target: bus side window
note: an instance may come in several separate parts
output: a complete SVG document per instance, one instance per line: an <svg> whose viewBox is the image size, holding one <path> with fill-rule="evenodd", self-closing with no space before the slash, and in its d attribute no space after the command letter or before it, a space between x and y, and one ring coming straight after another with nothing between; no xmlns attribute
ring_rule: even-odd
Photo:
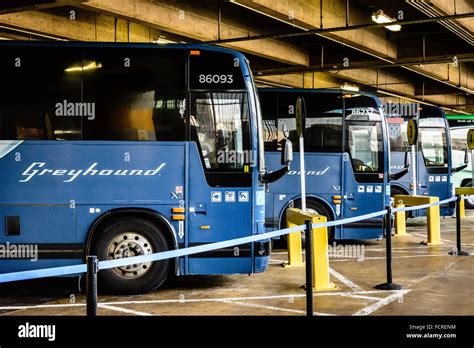
<svg viewBox="0 0 474 348"><path fill-rule="evenodd" d="M278 129L278 120L277 101L277 97L276 93L267 93L263 91L259 93L259 97L262 111L263 124L264 130L264 143L265 151L276 151L281 150L281 146L279 144L281 130Z"/></svg>
<svg viewBox="0 0 474 348"><path fill-rule="evenodd" d="M184 93L180 95L168 94L163 93L156 102L153 116L153 120L155 131L157 141L176 141L183 140L186 125L185 120L185 109L186 111L185 103L186 101Z"/></svg>
<svg viewBox="0 0 474 348"><path fill-rule="evenodd" d="M0 113L3 117L1 138L11 140L17 139L24 140L73 140L80 139L81 121L79 115L75 114L76 108L68 110L64 107L70 104L81 103L81 52L79 48L73 47L64 48L52 47L19 46L2 53L0 68L0 75L2 79L0 90ZM77 67L73 72L69 69L73 67Z"/></svg>
<svg viewBox="0 0 474 348"><path fill-rule="evenodd" d="M94 103L95 109L94 118L85 119L83 125L83 135L85 140L166 141L185 141L185 81L183 65L184 61L184 53L177 51L163 51L159 49L149 49L145 52L129 48L95 49L84 49L84 65L95 67L84 74L84 101Z"/></svg>

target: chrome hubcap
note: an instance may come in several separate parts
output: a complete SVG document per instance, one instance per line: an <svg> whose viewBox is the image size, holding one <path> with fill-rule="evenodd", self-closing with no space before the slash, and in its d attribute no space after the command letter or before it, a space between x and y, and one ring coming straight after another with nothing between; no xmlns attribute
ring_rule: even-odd
<svg viewBox="0 0 474 348"><path fill-rule="evenodd" d="M108 252L108 259L118 259L137 256L147 255L153 253L153 249L149 241L141 234L134 232L125 232L115 237L109 245ZM124 278L131 279L135 279L140 277L149 271L152 263L148 262L146 263L139 263L115 268L112 270Z"/></svg>

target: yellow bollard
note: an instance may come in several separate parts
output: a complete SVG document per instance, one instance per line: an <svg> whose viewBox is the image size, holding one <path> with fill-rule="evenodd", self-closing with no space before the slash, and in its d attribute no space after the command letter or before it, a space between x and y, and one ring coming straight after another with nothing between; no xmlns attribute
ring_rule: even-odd
<svg viewBox="0 0 474 348"><path fill-rule="evenodd" d="M398 236L405 236L407 235L406 230L406 215L405 211L399 211L395 213L395 234ZM396 204L396 208L404 208L405 206L402 201L401 201Z"/></svg>
<svg viewBox="0 0 474 348"><path fill-rule="evenodd" d="M328 244L328 238L327 227L322 227L318 228L313 228L312 233L312 251L313 273L314 290L317 291L336 289L336 286L330 282L329 269ZM313 224L326 222L326 216L314 216L312 220Z"/></svg>
<svg viewBox="0 0 474 348"><path fill-rule="evenodd" d="M427 242L422 244L431 245L437 245L442 244L441 240L440 231L440 206L439 205L427 208L427 218L428 238ZM429 203L439 202L439 197L429 197Z"/></svg>
<svg viewBox="0 0 474 348"><path fill-rule="evenodd" d="M303 267L304 265L302 257L302 249L301 232L287 234L288 262L281 265L287 267ZM292 227L304 224L298 216L300 209L290 208L286 212L286 219L288 227Z"/></svg>
<svg viewBox="0 0 474 348"><path fill-rule="evenodd" d="M330 282L329 269L328 244L328 238L327 227L312 228L312 251L313 273L314 290L317 291L336 289L336 286ZM287 222L289 227L301 225L304 225L305 221L306 220L310 219L313 224L326 222L326 217L309 211L303 212L301 209L291 208L286 211ZM288 248L289 266L299 266L303 265L301 249L301 232L296 232L288 235ZM291 235L295 235L299 240L299 244L295 237L290 244ZM299 247L299 254L295 254L298 252Z"/></svg>
<svg viewBox="0 0 474 348"><path fill-rule="evenodd" d="M461 218L465 218L465 201L464 203L465 198L464 195L474 195L474 187L456 187L455 190L455 195L457 196L461 196L462 198L460 202L460 207L461 211L460 216Z"/></svg>
<svg viewBox="0 0 474 348"><path fill-rule="evenodd" d="M460 205L460 219L465 218L465 200L464 196L461 196Z"/></svg>
<svg viewBox="0 0 474 348"><path fill-rule="evenodd" d="M433 207L427 208L427 232L428 240L421 243L428 245L437 245L441 244L440 227L440 206L435 206ZM431 204L439 201L439 197L421 196L399 195L395 195L394 199L398 204L402 203L406 206L414 206L418 205Z"/></svg>

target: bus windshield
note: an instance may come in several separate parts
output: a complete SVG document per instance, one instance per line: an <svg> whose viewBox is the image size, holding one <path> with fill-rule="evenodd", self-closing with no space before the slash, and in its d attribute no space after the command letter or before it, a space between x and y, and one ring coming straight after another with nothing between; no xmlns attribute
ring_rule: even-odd
<svg viewBox="0 0 474 348"><path fill-rule="evenodd" d="M403 152L408 151L411 147L408 142L407 133L407 122L404 122L403 118L387 118L388 127L390 140L390 147L391 151L399 152Z"/></svg>
<svg viewBox="0 0 474 348"><path fill-rule="evenodd" d="M384 151L383 142L382 115L373 98L362 95L354 95L344 94L346 131L345 142L346 151L350 154L354 172L357 173L363 173L372 172L383 173L384 169L383 162Z"/></svg>
<svg viewBox="0 0 474 348"><path fill-rule="evenodd" d="M389 204L388 167L388 141L383 110L379 98L363 92L352 92L341 89L288 89L260 88L259 92L262 108L264 127L265 157L270 169L277 168L281 160L281 143L285 136L291 140L296 157L287 176L280 181L269 186L266 204L266 228L281 228L287 225L285 210L289 207L301 208L300 176L305 175L307 207L330 220L337 220L384 209ZM380 238L383 234L383 218L377 218L366 224L353 224L336 227L330 232L334 239L365 239ZM304 172L301 168L300 162L302 158L299 135L296 129L296 98L302 98L302 112L305 116L304 139Z"/></svg>
<svg viewBox="0 0 474 348"><path fill-rule="evenodd" d="M191 130L191 135L200 146L204 162L205 167L209 169L242 169L245 164L249 164L252 160L250 153L250 127L248 106L246 93L237 93L210 92L206 93L194 93L192 97L192 105L190 118Z"/></svg>
<svg viewBox="0 0 474 348"><path fill-rule="evenodd" d="M351 121L347 125L347 143L355 172L383 172L383 164L380 160L381 156L383 156L383 138L381 122L363 122L365 123Z"/></svg>
<svg viewBox="0 0 474 348"><path fill-rule="evenodd" d="M448 156L447 141L446 132L445 128L420 128L420 146L423 154L424 160L426 166L448 166Z"/></svg>

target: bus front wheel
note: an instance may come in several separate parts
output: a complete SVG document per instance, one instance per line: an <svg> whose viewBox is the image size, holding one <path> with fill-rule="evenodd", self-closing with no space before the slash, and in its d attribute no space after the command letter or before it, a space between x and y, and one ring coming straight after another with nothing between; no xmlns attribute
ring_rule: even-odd
<svg viewBox="0 0 474 348"><path fill-rule="evenodd" d="M169 242L162 231L153 223L145 219L135 217L131 218L114 219L101 229L92 244L91 255L96 255L100 261L117 259L150 254L170 250ZM111 269L99 270L98 277L98 288L107 292L118 294L134 294L148 292L160 286L165 281L171 270L172 260L166 260L134 264Z"/></svg>
<svg viewBox="0 0 474 348"><path fill-rule="evenodd" d="M390 193L391 200L393 204L393 206L396 206L396 202L394 202L394 196L397 195L404 195L408 194L399 189L395 187L392 187L391 190L391 195ZM411 212L406 212L405 216L405 220L408 220L408 218L411 218ZM392 224L393 226L393 221Z"/></svg>
<svg viewBox="0 0 474 348"><path fill-rule="evenodd" d="M307 210L314 212L327 218L327 221L332 221L332 215L329 210L321 203L317 201L311 200L307 200ZM334 236L334 227L328 227L328 243L332 243ZM293 206L297 208L301 208L301 200L295 200ZM287 215L285 210L283 218L282 228L286 228L287 224L285 216ZM303 247L305 247L305 234L303 231L301 234ZM285 235L284 240L287 241L287 235Z"/></svg>

